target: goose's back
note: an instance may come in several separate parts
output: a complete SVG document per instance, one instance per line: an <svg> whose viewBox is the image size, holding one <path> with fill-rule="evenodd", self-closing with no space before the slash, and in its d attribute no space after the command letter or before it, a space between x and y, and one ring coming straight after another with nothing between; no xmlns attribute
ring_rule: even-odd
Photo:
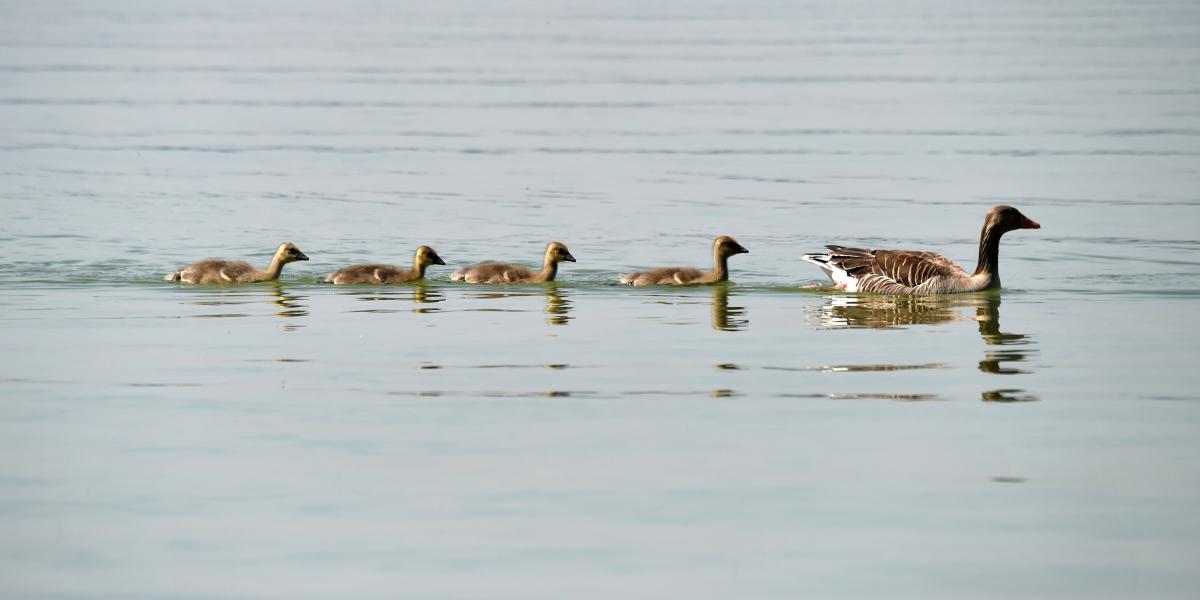
<svg viewBox="0 0 1200 600"><path fill-rule="evenodd" d="M829 264L855 280L857 291L890 294L917 294L968 291L973 284L971 276L958 265L943 255L931 252L906 250L880 250L829 246Z"/></svg>

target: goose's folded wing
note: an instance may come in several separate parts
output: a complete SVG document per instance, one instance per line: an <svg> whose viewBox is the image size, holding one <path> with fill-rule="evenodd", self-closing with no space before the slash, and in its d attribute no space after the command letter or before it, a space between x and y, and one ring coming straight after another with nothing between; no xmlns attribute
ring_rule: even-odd
<svg viewBox="0 0 1200 600"><path fill-rule="evenodd" d="M943 278L965 278L969 276L961 267L943 255L930 252L902 250L874 250L829 246L830 254L829 263L860 281L862 291L897 292L896 285L910 290L934 279Z"/></svg>

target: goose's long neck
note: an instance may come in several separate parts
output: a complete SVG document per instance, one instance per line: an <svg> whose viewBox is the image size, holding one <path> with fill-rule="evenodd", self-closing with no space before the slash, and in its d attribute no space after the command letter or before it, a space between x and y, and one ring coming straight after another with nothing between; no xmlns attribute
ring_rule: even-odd
<svg viewBox="0 0 1200 600"><path fill-rule="evenodd" d="M728 256L722 254L718 248L714 248L713 253L713 281L724 281L728 280Z"/></svg>
<svg viewBox="0 0 1200 600"><path fill-rule="evenodd" d="M264 272L272 280L277 279L281 274L284 263L282 255L278 253L272 258L271 263Z"/></svg>
<svg viewBox="0 0 1200 600"><path fill-rule="evenodd" d="M977 267L973 275L987 275L998 276L998 263L999 241L1004 232L986 223L980 236Z"/></svg>
<svg viewBox="0 0 1200 600"><path fill-rule="evenodd" d="M557 273L557 263L551 256L547 255L545 259L543 268L536 277L537 282L543 282L554 281Z"/></svg>
<svg viewBox="0 0 1200 600"><path fill-rule="evenodd" d="M424 278L426 270L428 265L421 260L419 255L414 257L412 265L412 270L416 275L417 278Z"/></svg>

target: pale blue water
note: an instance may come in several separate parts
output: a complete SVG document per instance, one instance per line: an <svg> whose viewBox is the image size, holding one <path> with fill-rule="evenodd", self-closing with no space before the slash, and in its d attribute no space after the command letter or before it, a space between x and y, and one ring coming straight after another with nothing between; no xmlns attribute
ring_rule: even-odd
<svg viewBox="0 0 1200 600"><path fill-rule="evenodd" d="M0 582L0 596L28 598L420 597L424 598L1195 597L1200 586L1200 400L1196 379L1200 262L1200 6L1190 2L912 3L442 3L429 8L372 3L0 2ZM1044 228L1009 233L1001 247L1002 293L933 299L862 297L806 289L823 275L797 258L828 243L936 250L973 267L982 215L995 203L1015 204ZM193 260L225 256L263 264L279 241L292 240L313 260L287 266L280 283L201 289L162 282L161 275ZM716 288L634 289L612 285L618 272L675 264L704 266L714 235L734 235L752 254L732 258L733 284ZM446 282L452 269L487 258L535 263L549 240L564 241L580 262L563 266L557 285L486 288ZM447 261L424 286L334 287L318 283L328 271L361 261L408 263L417 244L431 244Z"/></svg>

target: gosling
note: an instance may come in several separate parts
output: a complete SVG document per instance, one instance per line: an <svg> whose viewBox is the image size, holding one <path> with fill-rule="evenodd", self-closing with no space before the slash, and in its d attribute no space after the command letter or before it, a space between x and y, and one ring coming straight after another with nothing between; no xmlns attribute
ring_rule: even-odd
<svg viewBox="0 0 1200 600"><path fill-rule="evenodd" d="M543 268L537 273L524 266L506 263L484 263L474 265L457 270L451 276L451 281L464 281L469 283L492 284L513 284L549 282L555 279L559 262L577 262L566 246L558 242L552 242L547 246L544 256Z"/></svg>
<svg viewBox="0 0 1200 600"><path fill-rule="evenodd" d="M207 260L197 262L163 276L166 281L181 282L192 284L229 284L263 282L278 279L285 264L297 261L306 261L310 259L291 242L284 242L278 246L267 269L260 270L243 261Z"/></svg>
<svg viewBox="0 0 1200 600"><path fill-rule="evenodd" d="M325 278L325 282L338 285L353 284L397 284L423 279L427 268L432 265L446 265L444 261L430 246L419 246L414 256L411 270L391 265L377 264L363 264L346 267L332 272Z"/></svg>
<svg viewBox="0 0 1200 600"><path fill-rule="evenodd" d="M730 256L750 252L730 236L720 236L713 241L713 271L706 273L696 268L686 267L675 267L659 268L622 275L619 280L621 283L635 286L656 285L680 285L713 283L728 281L728 268L727 261Z"/></svg>

